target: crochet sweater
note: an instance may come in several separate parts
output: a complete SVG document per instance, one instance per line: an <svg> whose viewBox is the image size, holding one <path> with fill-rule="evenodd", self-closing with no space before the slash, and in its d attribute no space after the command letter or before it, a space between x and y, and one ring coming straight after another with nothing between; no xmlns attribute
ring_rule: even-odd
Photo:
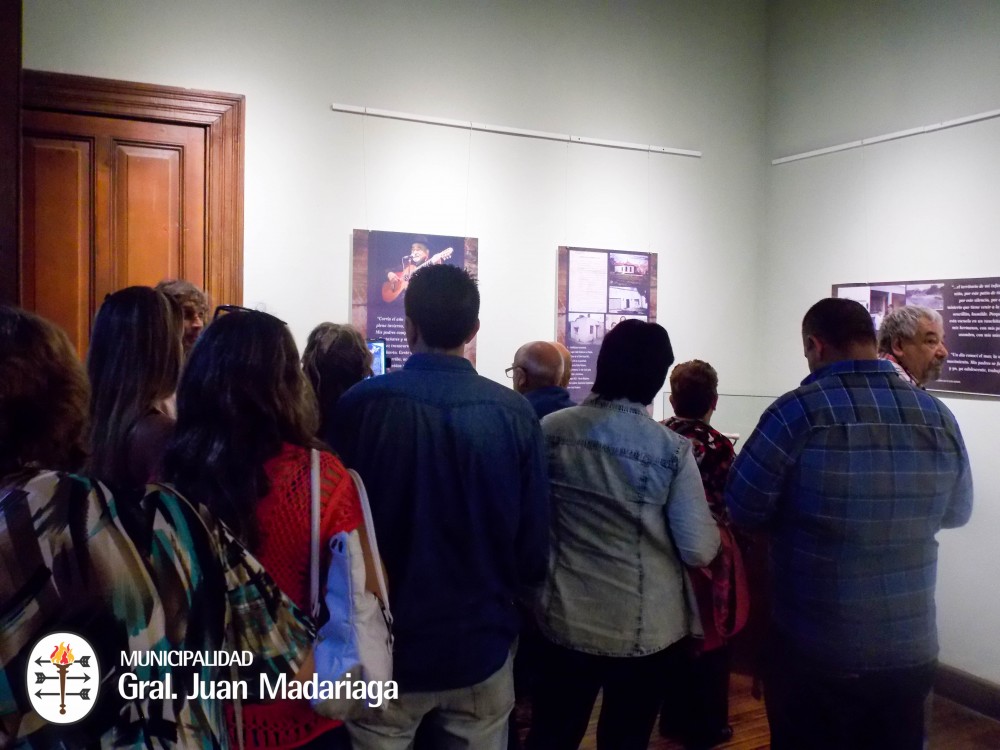
<svg viewBox="0 0 1000 750"><path fill-rule="evenodd" d="M256 513L261 533L261 542L253 552L280 587L299 607L308 613L310 606L310 450L285 443L281 452L264 465L271 487L270 492L257 503ZM320 716L312 711L308 701L279 700L261 704L244 704L243 711L245 748L293 748L304 744L335 727L340 723ZM323 452L321 456L321 554L326 540L340 531L351 531L361 524L362 516L357 491L343 464L334 454ZM238 747L235 735L235 722L230 714L231 747ZM321 558L321 571L325 569L325 560Z"/></svg>

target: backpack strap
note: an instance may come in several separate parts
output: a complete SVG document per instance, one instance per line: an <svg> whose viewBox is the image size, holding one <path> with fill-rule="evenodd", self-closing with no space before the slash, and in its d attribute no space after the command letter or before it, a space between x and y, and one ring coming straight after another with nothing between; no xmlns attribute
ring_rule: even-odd
<svg viewBox="0 0 1000 750"><path fill-rule="evenodd" d="M321 600L320 595L320 455L319 450L312 448L310 458L311 530L310 553L310 613L314 621L319 617Z"/></svg>

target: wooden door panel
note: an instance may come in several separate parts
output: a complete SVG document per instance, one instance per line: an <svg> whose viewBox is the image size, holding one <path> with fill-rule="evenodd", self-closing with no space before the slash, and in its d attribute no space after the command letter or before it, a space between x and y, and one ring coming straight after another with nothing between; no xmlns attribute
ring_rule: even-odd
<svg viewBox="0 0 1000 750"><path fill-rule="evenodd" d="M22 179L24 248L20 272L23 304L63 327L83 354L88 344L92 304L91 291L91 271L93 143L89 140L31 135L22 140Z"/></svg>
<svg viewBox="0 0 1000 750"><path fill-rule="evenodd" d="M151 285L168 278L185 278L200 287L205 287L204 258L206 248L205 225L205 132L202 126L155 123L95 117L86 124L107 137L108 159L99 160L99 170L108 169L105 178L109 187L109 210L113 272L109 291L134 284Z"/></svg>
<svg viewBox="0 0 1000 750"><path fill-rule="evenodd" d="M91 115L30 111L24 113L25 142L88 143L88 175L61 185L51 195L37 190L25 195L24 213L45 211L51 232L60 231L59 240L32 237L39 224L25 225L25 248L44 240L48 249L40 253L25 252L24 259L38 270L30 279L44 279L49 297L65 295L64 282L49 284L50 271L61 279L71 261L80 267L71 278L78 286L76 298L85 305L83 313L70 317L65 308L55 309L28 287L31 282L27 275L22 277L22 292L25 304L65 326L81 352L86 349L88 323L104 295L129 285L153 285L166 278L185 278L204 288L206 240L205 233L205 134L203 126L135 121ZM66 200L64 193L74 185L87 192L86 199ZM86 211L86 232L76 232L71 243L68 227L79 227L80 211Z"/></svg>
<svg viewBox="0 0 1000 750"><path fill-rule="evenodd" d="M121 286L140 285L154 285L162 279L176 277L181 267L180 226L181 221L180 170L183 153L176 148L128 145L119 143L115 145L112 182L116 188L112 206L114 233L113 246L122 248L116 257L121 266L116 275Z"/></svg>
<svg viewBox="0 0 1000 750"><path fill-rule="evenodd" d="M21 304L64 322L81 352L86 349L89 321L104 295L129 284L153 284L164 278L184 278L202 287L219 303L241 303L242 293L243 96L35 71L24 71L21 122L24 157L38 174L23 179L21 250L13 262L0 243L0 278L15 280ZM40 185L44 159L58 161L53 154L40 157L38 143L76 144L78 165L86 161L89 171L49 178L57 190ZM41 304L53 305L55 300L72 299L72 312L42 309ZM18 265L31 271L30 281L18 272ZM68 162L60 167L64 173L73 172ZM8 289L0 282L0 297Z"/></svg>

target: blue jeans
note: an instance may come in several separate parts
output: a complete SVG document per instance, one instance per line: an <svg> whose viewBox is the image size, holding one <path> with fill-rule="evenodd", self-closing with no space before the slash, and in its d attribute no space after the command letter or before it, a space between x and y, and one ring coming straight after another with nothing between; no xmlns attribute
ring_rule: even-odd
<svg viewBox="0 0 1000 750"><path fill-rule="evenodd" d="M432 746L440 750L506 750L508 731L507 718L514 704L512 658L508 657L503 666L486 680L468 687L439 691L401 693L396 700L385 702L382 707L348 724L353 750L408 750L422 721L428 725Z"/></svg>

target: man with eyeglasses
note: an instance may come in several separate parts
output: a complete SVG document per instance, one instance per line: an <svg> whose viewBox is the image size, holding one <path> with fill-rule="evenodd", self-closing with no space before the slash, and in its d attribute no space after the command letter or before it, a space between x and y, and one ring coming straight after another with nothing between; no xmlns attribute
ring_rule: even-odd
<svg viewBox="0 0 1000 750"><path fill-rule="evenodd" d="M560 352L552 343L543 341L534 341L523 345L515 353L513 365L505 370L507 377L512 379L514 389L528 400L540 419L553 412L575 405L565 387L562 386L564 363Z"/></svg>
<svg viewBox="0 0 1000 750"><path fill-rule="evenodd" d="M400 697L349 725L354 750L404 750L411 746L420 723L427 725L435 746L506 750L507 719L514 702L511 650L521 623L514 602L526 588L542 581L548 557L548 488L545 453L539 421L527 402L508 388L479 375L462 353L478 332L479 294L475 281L461 267L434 264L415 272L404 299L406 338L412 353L401 370L357 383L341 397L335 412L333 443L347 465L358 470L367 486L375 525L388 576L395 629L394 674Z"/></svg>

